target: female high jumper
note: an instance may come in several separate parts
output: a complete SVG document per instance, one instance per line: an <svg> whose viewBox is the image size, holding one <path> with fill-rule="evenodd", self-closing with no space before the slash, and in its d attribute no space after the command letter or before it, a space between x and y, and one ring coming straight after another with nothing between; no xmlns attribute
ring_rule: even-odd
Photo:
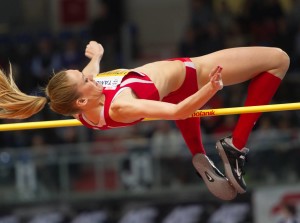
<svg viewBox="0 0 300 223"><path fill-rule="evenodd" d="M0 118L19 119L27 118L37 113L48 103L53 111L66 116L72 116L81 121L83 125L90 128L103 130L133 125L141 121L145 118L154 118L175 121L193 157L193 165L201 176L211 193L223 200L231 200L239 193L246 193L246 184L243 178L245 157L248 151L246 143L251 132L261 113L244 114L240 115L234 130L231 135L218 141L216 147L224 163L225 177L207 157L202 143L200 127L200 118L190 118L191 114L200 108L220 90L225 86L235 85L246 81L251 80L244 106L254 106L268 104L277 90L289 67L289 56L280 48L254 46L225 49L201 56L190 58L176 58L149 63L132 69L121 69L100 73L100 64L104 51L102 45L94 41L90 41L86 47L85 54L90 60L86 67L81 71L77 70L63 70L53 75L45 89L46 97L29 95L25 94L19 90L14 81L11 72L8 76L1 72L0 79Z"/></svg>

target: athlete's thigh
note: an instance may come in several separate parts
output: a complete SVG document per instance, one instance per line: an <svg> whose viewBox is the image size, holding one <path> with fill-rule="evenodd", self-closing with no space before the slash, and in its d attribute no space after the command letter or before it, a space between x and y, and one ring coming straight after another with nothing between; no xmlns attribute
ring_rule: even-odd
<svg viewBox="0 0 300 223"><path fill-rule="evenodd" d="M240 47L238 48L232 48L226 49L209 54L199 57L191 58L195 64L197 71L199 84L201 85L205 84L209 80L208 75L212 69L219 65L223 67L222 76L224 85L230 85L240 83L248 80L254 77L261 72L268 71L273 72L276 76L276 72L279 72L280 62L277 58L280 57L275 55L283 53L281 50L276 48L262 47Z"/></svg>

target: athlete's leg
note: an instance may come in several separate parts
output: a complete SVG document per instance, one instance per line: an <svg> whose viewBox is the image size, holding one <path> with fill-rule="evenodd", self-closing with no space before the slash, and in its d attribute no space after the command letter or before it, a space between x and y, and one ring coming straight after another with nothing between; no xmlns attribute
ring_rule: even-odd
<svg viewBox="0 0 300 223"><path fill-rule="evenodd" d="M230 184L228 180L217 168L213 163L205 154L206 154L202 141L200 123L200 118L187 118L189 119L175 121L177 126L181 132L186 144L193 156L193 165L199 174L202 178L210 192L220 199L225 200L231 200L235 198L237 194L237 192L234 187Z"/></svg>
<svg viewBox="0 0 300 223"><path fill-rule="evenodd" d="M200 87L205 85L209 80L208 76L212 69L219 65L223 67L222 73L222 77L224 86L226 86L241 83L251 79L257 76L263 72L268 72L282 79L284 77L287 70L289 66L289 58L287 54L283 51L277 48L265 47L242 47L238 48L232 48L219 51L203 56L199 57L191 58L196 67L198 79L198 86Z"/></svg>
<svg viewBox="0 0 300 223"><path fill-rule="evenodd" d="M252 106L269 104L271 100L276 92L281 82L280 78L275 76L268 72L263 72L251 80L250 85L249 83L248 91L244 106ZM261 113L254 113L252 114L244 114L240 115L239 119L235 128L233 132L232 138L233 142L232 142L235 147L240 150L245 147L249 136L254 126L258 119L261 115Z"/></svg>
<svg viewBox="0 0 300 223"><path fill-rule="evenodd" d="M207 77L210 69L214 66L220 65L223 67L222 76L224 86L235 84L252 79L249 86L245 106L251 106L268 104L277 90L289 66L289 57L285 52L277 48L263 47L242 47L223 50L205 56L192 59L197 69L198 80L200 88L208 80ZM233 144L239 149L243 149L245 146L250 133L261 114L262 113L256 113L254 114L245 114L241 115L233 133Z"/></svg>
<svg viewBox="0 0 300 223"><path fill-rule="evenodd" d="M243 193L246 191L246 184L242 176L245 172L243 169L245 160L245 156L247 152L245 148L247 141L252 130L259 117L262 115L260 113L244 114L240 115L239 119L231 137L224 138L217 142L217 147L226 166L225 169L226 176L229 178L233 185L237 188L238 192ZM281 79L267 72L263 72L251 80L248 90L248 92L244 106L251 106L268 104L277 90L281 82Z"/></svg>
<svg viewBox="0 0 300 223"><path fill-rule="evenodd" d="M252 79L249 86L245 106L251 106L268 104L277 90L283 77L284 77L289 66L289 58L286 53L281 50L276 48L260 47L248 47L244 48L237 48L224 50L194 59L194 63L198 66L198 77L199 83L204 84L207 80L206 69L219 65L223 67L222 77L225 86L238 83ZM245 114L241 115L233 133L233 139L229 138L222 139L217 143L217 147L225 166L225 171L226 175L240 193L246 192L246 185L242 176L245 155L247 150L245 146L251 131L261 114L257 113L255 114ZM203 68L200 70L201 64Z"/></svg>
<svg viewBox="0 0 300 223"><path fill-rule="evenodd" d="M189 149L193 156L198 153L206 154L202 141L200 125L200 118L187 118L189 119L175 121L175 122L183 137Z"/></svg>
<svg viewBox="0 0 300 223"><path fill-rule="evenodd" d="M211 192L213 194L217 197L224 200L230 200L236 197L237 192L233 186L229 182L227 178L220 172L209 158L205 155L206 153L202 141L200 123L200 118L188 118L184 120L179 120L175 121L177 126L179 129L193 157L192 161L193 165ZM197 81L197 76L195 68L189 63L191 61L187 58L178 59L184 62L188 62L186 65L186 74L185 79L181 87L171 94L162 100L173 103L177 103L192 94L198 90Z"/></svg>

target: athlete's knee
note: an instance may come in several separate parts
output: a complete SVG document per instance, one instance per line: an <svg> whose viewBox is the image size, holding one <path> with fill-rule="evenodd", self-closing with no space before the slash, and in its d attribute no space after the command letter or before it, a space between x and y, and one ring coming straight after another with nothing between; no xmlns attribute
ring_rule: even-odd
<svg viewBox="0 0 300 223"><path fill-rule="evenodd" d="M273 68L267 71L269 72L281 79L283 79L285 76L289 67L290 63L290 59L288 54L283 50L279 48L273 47L271 50L272 66Z"/></svg>
<svg viewBox="0 0 300 223"><path fill-rule="evenodd" d="M288 54L283 50L279 48L275 48L276 52L277 50L276 55L278 63L278 75L282 76L280 77L282 78L284 77L289 67L290 63L290 58Z"/></svg>

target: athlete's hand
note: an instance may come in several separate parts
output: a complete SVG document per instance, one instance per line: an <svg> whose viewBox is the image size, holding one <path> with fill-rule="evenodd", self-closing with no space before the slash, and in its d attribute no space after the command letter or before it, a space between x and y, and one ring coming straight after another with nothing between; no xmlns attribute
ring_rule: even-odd
<svg viewBox="0 0 300 223"><path fill-rule="evenodd" d="M95 41L90 41L87 45L85 51L85 56L89 58L90 59L94 58L92 57L97 57L101 60L102 57L104 53L104 49L102 45Z"/></svg>
<svg viewBox="0 0 300 223"><path fill-rule="evenodd" d="M223 84L222 77L221 73L223 68L221 66L217 66L216 68L212 70L212 71L209 75L210 81L212 85L215 89L220 90L223 88Z"/></svg>

